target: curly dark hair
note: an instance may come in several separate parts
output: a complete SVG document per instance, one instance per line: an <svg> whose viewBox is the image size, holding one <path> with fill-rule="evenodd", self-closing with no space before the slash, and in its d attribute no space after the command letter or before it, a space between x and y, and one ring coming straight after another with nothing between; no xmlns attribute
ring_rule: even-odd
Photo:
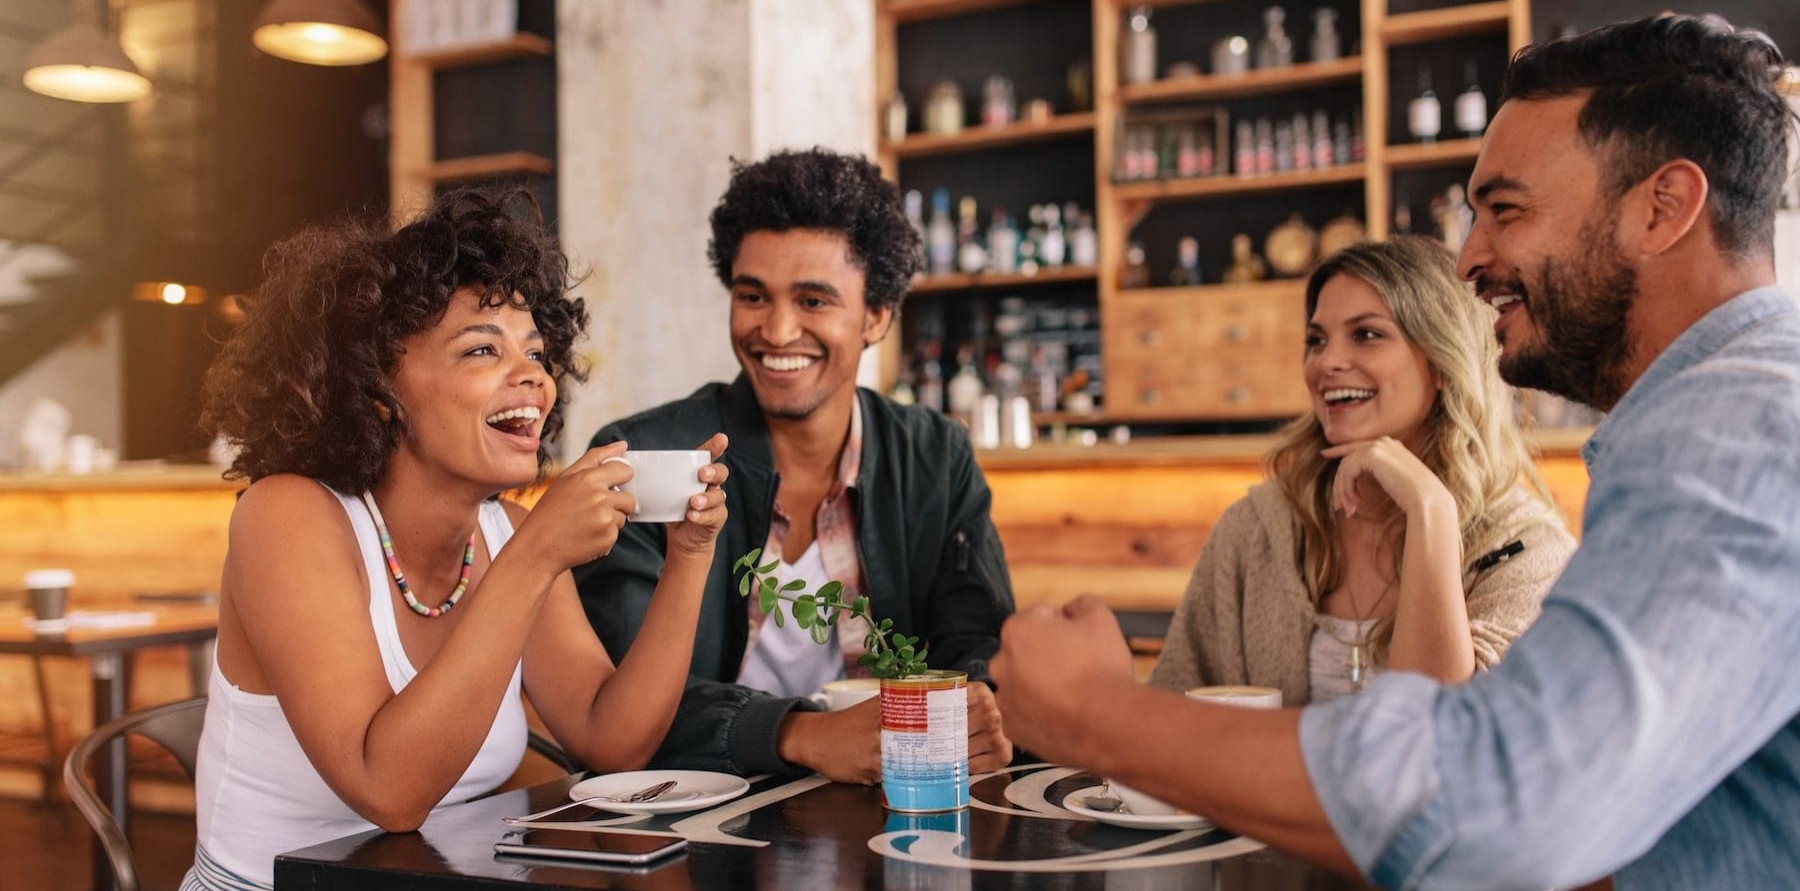
<svg viewBox="0 0 1800 891"><path fill-rule="evenodd" d="M1731 254L1764 254L1772 248L1775 211L1787 169L1787 134L1795 118L1774 86L1784 59L1772 40L1757 30L1735 28L1718 15L1664 15L1605 26L1577 36L1526 47L1516 54L1507 72L1501 101L1555 98L1590 90L1577 124L1586 142L1604 152L1612 198L1617 198L1666 162L1685 158L1700 166L1708 179L1710 217L1720 249Z"/></svg>
<svg viewBox="0 0 1800 891"><path fill-rule="evenodd" d="M307 229L276 244L264 257L264 285L246 303L244 321L205 376L201 425L240 449L225 477L254 481L278 472L309 476L347 493L372 488L408 430L405 413L394 393L392 379L404 339L439 322L458 290L479 287L481 307L512 305L530 312L542 336L549 373L559 384L556 400L545 420L538 455L541 478L563 423L563 377L586 378L573 356L573 345L589 321L583 300L571 296L568 261L542 223L540 209L528 192L466 189L443 194L409 224L391 233L383 220L353 220Z"/></svg>
<svg viewBox="0 0 1800 891"><path fill-rule="evenodd" d="M734 263L743 238L751 232L802 229L838 232L848 239L853 261L865 274L865 298L868 308L898 307L907 292L912 276L922 267L921 240L905 216L896 186L882 177L880 169L862 157L840 154L816 147L805 151L784 151L747 166L733 158L733 172L727 190L710 216L712 235L707 254L721 282L729 288Z"/></svg>

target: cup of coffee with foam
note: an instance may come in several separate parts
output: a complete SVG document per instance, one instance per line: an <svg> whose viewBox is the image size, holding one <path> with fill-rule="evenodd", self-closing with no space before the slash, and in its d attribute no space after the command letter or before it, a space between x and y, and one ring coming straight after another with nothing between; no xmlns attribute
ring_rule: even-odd
<svg viewBox="0 0 1800 891"><path fill-rule="evenodd" d="M637 498L637 510L628 517L632 522L678 522L684 520L692 497L705 491L706 486L699 478L699 471L713 462L707 450L628 450L621 456L608 457L603 463L616 461L628 464L633 469L633 478L618 488Z"/></svg>

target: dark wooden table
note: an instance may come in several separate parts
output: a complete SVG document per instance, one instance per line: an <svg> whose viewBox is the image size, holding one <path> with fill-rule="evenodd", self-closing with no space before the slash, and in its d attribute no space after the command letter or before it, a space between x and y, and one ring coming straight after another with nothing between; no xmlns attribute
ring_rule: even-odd
<svg viewBox="0 0 1800 891"><path fill-rule="evenodd" d="M149 612L153 617L151 623L118 628L78 629L47 633L36 632L24 622L29 613L18 608L0 610L0 654L88 658L93 692L93 727L99 727L126 713L125 657L145 647L205 642L217 637L218 606L210 604L170 605L108 604L108 611ZM103 748L95 775L97 793L112 811L122 831L127 827L129 809L126 749L122 738ZM95 888L112 888L110 862L96 841L93 856ZM90 604L85 601L71 603L71 611L88 609Z"/></svg>
<svg viewBox="0 0 1800 891"><path fill-rule="evenodd" d="M654 891L749 889L979 889L1051 887L1065 889L1204 889L1208 891L1326 891L1363 887L1221 830L1154 832L1104 826L1056 806L1071 792L1098 784L1092 776L1042 764L1019 766L974 784L975 806L953 814L912 816L885 811L878 788L827 783L817 776L798 780L757 779L742 798L694 813L619 820L623 829L679 834L692 841L685 853L648 871L496 857L492 847L508 830L500 817L530 813L566 801L571 778L441 809L416 833L392 834L373 831L284 854L275 863L275 889L492 889L526 885L559 889L650 889ZM605 814L578 808L582 819L607 819Z"/></svg>

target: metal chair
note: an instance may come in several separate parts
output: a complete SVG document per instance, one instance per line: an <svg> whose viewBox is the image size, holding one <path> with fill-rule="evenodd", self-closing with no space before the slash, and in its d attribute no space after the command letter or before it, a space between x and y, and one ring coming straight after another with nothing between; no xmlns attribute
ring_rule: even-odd
<svg viewBox="0 0 1800 891"><path fill-rule="evenodd" d="M135 732L156 742L173 755L191 780L193 776L208 698L201 696L129 714L94 730L74 746L63 766L63 779L70 798L95 833L111 865L118 891L140 891L135 862L128 840L117 819L89 783L85 771L90 760L107 745ZM527 747L572 774L586 769L555 743L533 731L528 731Z"/></svg>

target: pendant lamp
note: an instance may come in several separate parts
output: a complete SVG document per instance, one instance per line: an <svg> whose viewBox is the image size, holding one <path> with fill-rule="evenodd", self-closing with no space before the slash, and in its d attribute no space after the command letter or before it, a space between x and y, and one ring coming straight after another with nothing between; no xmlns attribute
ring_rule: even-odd
<svg viewBox="0 0 1800 891"><path fill-rule="evenodd" d="M119 44L95 26L87 0L72 0L72 25L48 37L28 54L22 79L24 86L33 91L54 98L87 103L118 103L134 101L149 95L152 85Z"/></svg>
<svg viewBox="0 0 1800 891"><path fill-rule="evenodd" d="M273 56L301 63L325 66L346 66L366 64L385 57L388 48L379 19L359 0L270 0L253 25L252 42L257 48Z"/></svg>

